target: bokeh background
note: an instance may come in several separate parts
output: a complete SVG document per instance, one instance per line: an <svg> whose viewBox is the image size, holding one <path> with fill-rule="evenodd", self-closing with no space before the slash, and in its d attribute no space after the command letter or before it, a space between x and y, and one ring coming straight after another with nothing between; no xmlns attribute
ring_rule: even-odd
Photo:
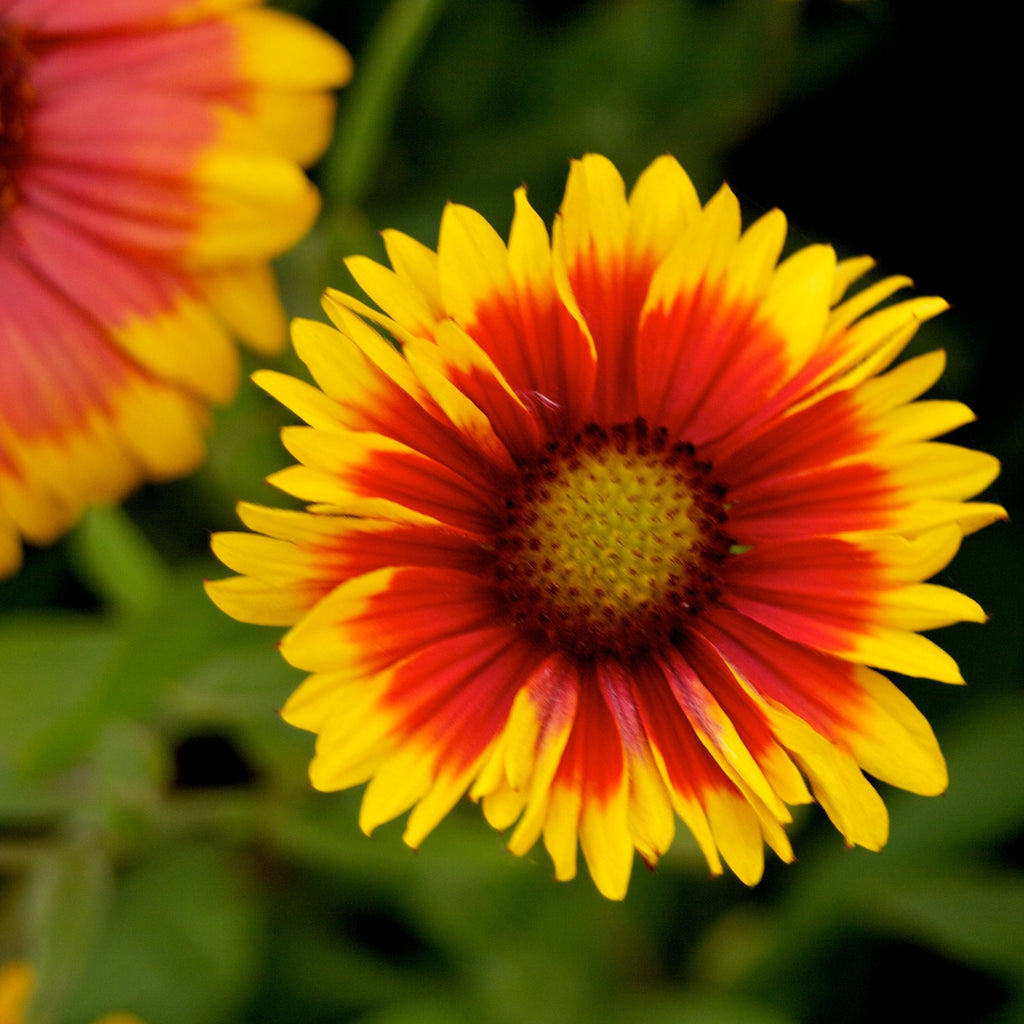
<svg viewBox="0 0 1024 1024"><path fill-rule="evenodd" d="M276 433L289 416L249 384L218 417L207 466L189 481L141 490L121 509L96 511L62 544L29 554L21 574L0 585L0 960L29 955L41 973L34 1024L83 1024L112 1009L131 1009L151 1024L502 1024L606 1021L627 1024L862 1024L911 1019L1008 1024L1024 1021L1024 700L1021 684L1022 535L1011 522L972 537L943 580L977 598L993 616L989 625L950 627L939 639L961 661L967 688L906 679L904 688L931 718L948 757L952 781L947 795L930 800L883 789L892 814L892 839L882 854L848 850L817 808L802 809L792 830L798 864L770 862L762 885L750 891L730 876L714 880L685 835L652 874L639 868L624 904L606 902L586 879L555 884L544 851L516 860L471 805L458 807L415 855L400 843L401 822L365 838L355 825L359 793L314 794L305 779L313 738L286 726L274 714L299 678L274 651L280 631L239 625L217 612L202 593L201 579L224 574L207 553L210 530L234 528L236 499L285 504L261 479L287 462ZM980 418L955 439L999 454L1005 472L988 497L1020 510L1022 415L1013 224L1014 34L993 15L958 4L945 16L926 0L338 0L283 5L330 29L354 54L358 74L341 98L337 141L315 173L326 201L319 227L278 265L289 313L316 317L321 288L349 284L340 258L354 251L383 257L377 230L394 226L433 246L444 201L472 204L505 233L519 183L548 221L558 206L569 159L592 149L612 157L629 181L660 152L678 156L706 200L725 178L741 196L749 219L777 204L790 216L792 244L831 241L843 255L871 252L885 273L906 273L955 308L923 329L913 349L946 348L950 367L935 393L967 399Z"/></svg>

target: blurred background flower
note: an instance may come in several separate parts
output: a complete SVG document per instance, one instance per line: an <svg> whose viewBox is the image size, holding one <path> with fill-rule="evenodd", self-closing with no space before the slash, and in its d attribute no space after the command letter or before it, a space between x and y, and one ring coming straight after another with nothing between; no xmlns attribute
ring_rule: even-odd
<svg viewBox="0 0 1024 1024"><path fill-rule="evenodd" d="M210 529L235 529L234 501L282 502L261 480L282 464L278 430L291 419L253 386L216 414L208 460L190 479L137 491L119 512L92 511L64 541L27 553L23 571L0 586L0 958L30 957L38 972L35 1020L87 1024L116 1006L168 1024L359 1021L365 1024L549 1021L865 1024L917 1016L1008 1024L1024 1018L1024 788L1021 765L1021 536L1011 523L974 535L941 581L978 599L992 621L947 628L940 638L965 671L966 688L899 680L932 721L949 763L950 790L932 801L883 789L893 826L882 855L847 850L819 812L798 815L791 832L800 863L771 865L753 893L728 876L711 881L696 846L677 840L653 873L638 873L623 904L605 902L588 884L555 885L544 859L513 859L473 807L458 806L415 856L400 844L401 823L382 826L370 841L356 828L359 793L314 794L305 776L313 741L274 716L301 678L267 650L279 633L234 624L202 597L199 579L222 573L208 553ZM728 179L751 218L776 205L788 213L793 246L830 241L844 257L870 251L884 274L912 274L918 294L942 294L954 308L922 329L909 354L945 347L950 365L931 395L965 400L980 417L953 440L1001 455L1005 471L985 498L1018 508L1023 424L1019 382L1007 367L1013 263L1000 257L1007 230L992 170L1010 166L1013 35L994 12L949 16L915 0L589 0L576 4L521 0L354 0L346 4L298 0L285 6L333 33L354 55L357 76L343 93L337 137L313 175L326 200L316 228L276 266L287 312L318 318L323 287L353 288L340 261L350 252L385 257L377 231L391 226L435 246L438 209L448 198L477 208L504 234L512 215L512 190L528 181L531 203L551 222L572 156L604 151L630 182L658 153L671 152L691 173L703 200ZM272 365L292 374L305 372L288 354Z"/></svg>
<svg viewBox="0 0 1024 1024"><path fill-rule="evenodd" d="M234 335L264 354L280 350L285 318L268 261L305 235L319 210L318 193L299 168L320 156L330 137L335 101L325 90L345 83L351 70L348 54L317 28L281 12L253 8L218 15L191 0L119 4L69 1L0 5L0 576L19 565L19 534L36 544L53 540L91 503L116 500L141 480L178 477L194 469L203 457L208 403L230 401L239 380Z"/></svg>
<svg viewBox="0 0 1024 1024"><path fill-rule="evenodd" d="M14 961L0 966L0 1024L24 1024L30 1013L29 1007L35 984L35 973L31 965L24 961ZM94 1024L143 1024L137 1017L132 1014L118 1012L107 1014L97 1020Z"/></svg>

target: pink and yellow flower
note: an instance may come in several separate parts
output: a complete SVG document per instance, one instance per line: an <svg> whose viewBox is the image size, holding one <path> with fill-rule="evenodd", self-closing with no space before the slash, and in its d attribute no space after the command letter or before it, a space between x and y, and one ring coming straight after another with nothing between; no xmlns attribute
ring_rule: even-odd
<svg viewBox="0 0 1024 1024"><path fill-rule="evenodd" d="M888 839L887 809L864 773L920 794L939 793L948 778L929 723L881 671L961 682L954 660L918 631L985 616L973 599L925 581L949 562L965 534L1005 516L999 505L968 501L998 474L990 456L931 439L973 418L957 401L915 401L943 372L940 351L890 366L922 323L946 307L938 297L886 302L909 281L891 276L847 294L871 267L870 259L837 260L829 246L810 245L779 263L787 222L774 210L742 232L738 200L725 186L703 207L687 175L671 157L657 159L629 194L608 160L590 155L573 164L552 238L520 189L508 244L471 208L447 206L436 252L397 232L384 233L391 269L357 256L347 266L380 310L333 290L323 300L334 327L300 320L293 342L319 387L265 370L255 379L309 424L285 429L284 442L298 462L270 479L310 505L307 512L240 506L249 533L219 534L214 551L238 576L208 584L213 600L237 619L292 626L280 648L290 663L311 673L282 710L287 722L318 734L311 782L326 791L367 783L359 821L365 832L411 809L404 839L415 848L467 791L518 855L542 839L560 880L574 877L579 847L602 894L624 897L636 852L651 865L668 849L681 818L717 875L726 864L749 885L762 876L765 843L788 862L790 807L816 799L848 842L877 851Z"/></svg>
<svg viewBox="0 0 1024 1024"><path fill-rule="evenodd" d="M347 52L319 30L282 12L260 9L257 0L0 0L0 576L19 565L22 538L45 544L65 530L88 504L117 499L141 480L173 477L191 471L203 457L208 404L230 400L237 383L236 335L260 352L277 351L285 338L284 319L268 261L303 236L319 211L318 193L300 169L321 154L330 136L335 102L326 89L343 84L351 72Z"/></svg>

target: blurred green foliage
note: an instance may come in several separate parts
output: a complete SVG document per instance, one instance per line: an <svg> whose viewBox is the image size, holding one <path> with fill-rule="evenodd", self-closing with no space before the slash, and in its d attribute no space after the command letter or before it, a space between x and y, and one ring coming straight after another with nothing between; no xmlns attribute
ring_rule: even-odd
<svg viewBox="0 0 1024 1024"><path fill-rule="evenodd" d="M961 690L907 680L907 690L935 722L952 771L949 794L933 801L887 791L894 831L882 855L846 850L816 808L802 813L792 831L799 864L772 864L754 892L729 877L713 880L685 836L654 873L639 872L624 905L605 902L587 881L554 884L544 853L516 860L473 807L459 807L415 855L402 846L398 823L366 840L355 826L359 793L314 794L305 779L313 739L283 725L274 714L299 678L273 651L278 631L237 625L204 598L200 580L223 573L206 552L210 529L231 528L237 498L284 504L261 478L286 462L276 434L287 415L251 386L219 417L207 466L190 481L141 491L122 509L97 510L61 545L31 553L21 574L0 585L0 959L29 955L41 973L32 1024L82 1024L114 1009L131 1009L151 1024L327 1024L505 1024L581 1021L635 1024L855 1024L919 1017L1000 1024L1024 1020L1024 696L1020 684L1021 536L1009 526L970 539L947 579L991 610L990 625L949 629L942 638L973 684ZM820 185L796 196L796 233L844 227L847 195L835 187L863 165L878 169L870 210L891 209L875 251L932 266L929 237L908 246L903 219L929 221L935 183L901 160L900 112L859 121L859 135L839 118L898 64L910 76L932 72L898 48L932 15L885 0L595 0L579 4L492 0L352 0L346 4L297 2L287 5L335 32L357 58L357 79L341 98L338 139L316 173L326 201L314 235L279 263L288 311L315 317L321 288L348 284L340 259L352 251L381 256L376 230L393 225L433 245L444 200L469 202L506 231L513 189L523 181L546 219L557 209L569 157L594 149L615 159L628 181L659 152L678 155L706 198L726 172L756 210L779 201L773 172L786 165ZM1001 381L992 308L973 314L969 271L931 285L957 291L961 312L926 330L922 345L949 349L951 372L942 388L971 397L984 422L964 438L999 452L1008 464L995 496L1012 506L1020 488L1020 390ZM970 232L946 210L943 237Z"/></svg>

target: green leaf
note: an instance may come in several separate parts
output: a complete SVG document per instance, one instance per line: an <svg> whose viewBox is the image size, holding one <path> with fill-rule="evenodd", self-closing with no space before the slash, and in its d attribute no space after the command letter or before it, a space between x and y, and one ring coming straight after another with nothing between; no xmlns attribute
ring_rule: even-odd
<svg viewBox="0 0 1024 1024"><path fill-rule="evenodd" d="M112 867L105 853L96 843L83 842L58 847L38 857L31 873L27 896L27 913L30 937L29 946L30 958L38 973L36 992L26 1024L53 1024L63 1021L69 998L99 937L111 905L113 893Z"/></svg>
<svg viewBox="0 0 1024 1024"><path fill-rule="evenodd" d="M685 1022L704 1024L797 1024L793 1018L774 1009L734 994L702 992L691 990L675 991L667 989L659 993L644 991L623 1002L612 1018L618 1024L679 1024Z"/></svg>
<svg viewBox="0 0 1024 1024"><path fill-rule="evenodd" d="M985 848L1009 838L1024 826L1024 774L1021 769L1021 738L1024 734L1024 699L1019 686L1007 694L977 705L943 741L951 778L947 792L937 799L925 799L911 794L895 793L888 799L894 827L886 853L887 859L916 863L934 862L948 866L952 851Z"/></svg>
<svg viewBox="0 0 1024 1024"><path fill-rule="evenodd" d="M88 739L77 718L94 698L96 689L122 640L119 628L112 623L96 616L57 614L25 614L12 617L0 622L0 746L0 772L23 766L28 753L55 731L66 730L83 743Z"/></svg>
<svg viewBox="0 0 1024 1024"><path fill-rule="evenodd" d="M127 1009L148 1021L163 1024L192 1024L233 1019L254 979L261 946L261 907L244 860L235 855L206 846L167 846L133 866L120 888L106 931L102 936L74 994L73 1010L68 1024L87 1024L104 1013Z"/></svg>
<svg viewBox="0 0 1024 1024"><path fill-rule="evenodd" d="M64 715L51 717L24 742L20 751L22 769L31 773L51 773L66 768L81 758L105 722L118 718L146 718L170 687L206 661L242 628L218 611L203 593L198 573L185 572L168 580L156 605L143 616L92 626L107 634L111 642L88 663L86 678L70 677L78 698ZM20 683L32 691L38 673L53 676L47 649L37 643L34 658L27 657L33 645L22 644ZM80 632L87 628L79 621L70 627Z"/></svg>
<svg viewBox="0 0 1024 1024"><path fill-rule="evenodd" d="M878 923L888 930L902 934L958 960L974 964L985 970L996 970L1024 986L1024 945L1021 940L1024 923L1024 878L1001 871L967 873L956 871L909 878L891 888L877 910Z"/></svg>

